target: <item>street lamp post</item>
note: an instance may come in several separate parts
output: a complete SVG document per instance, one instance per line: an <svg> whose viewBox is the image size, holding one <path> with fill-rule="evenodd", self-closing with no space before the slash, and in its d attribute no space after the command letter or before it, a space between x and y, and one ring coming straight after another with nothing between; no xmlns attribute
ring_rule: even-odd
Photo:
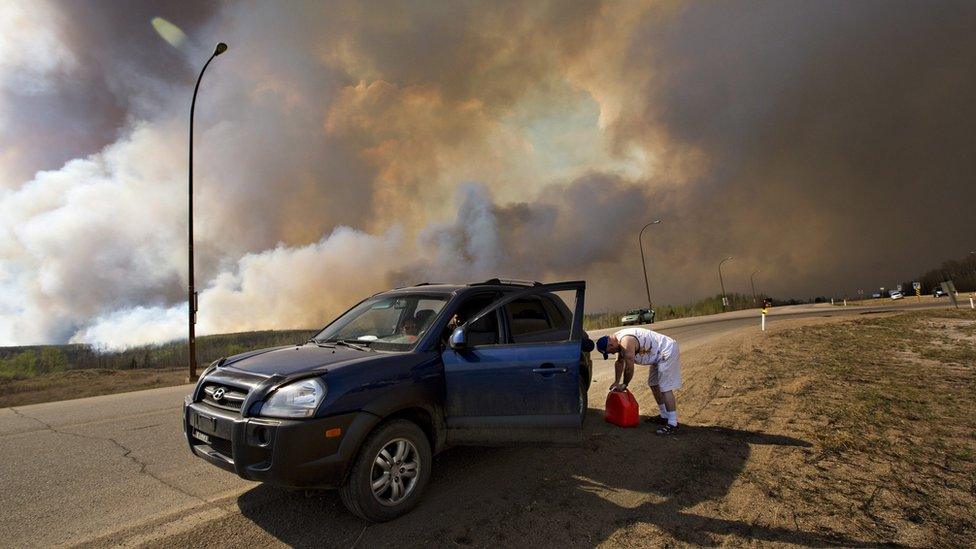
<svg viewBox="0 0 976 549"><path fill-rule="evenodd" d="M645 260L644 251L642 243L642 237L644 230L653 225L660 224L662 220L658 219L645 225L641 230L639 234L639 248L640 248L642 264L645 281L645 285L649 309L653 309L650 296L648 279Z"/></svg>
<svg viewBox="0 0 976 549"><path fill-rule="evenodd" d="M205 71L214 58L227 50L227 45L221 41L216 46L212 54L201 70L195 86L191 102L189 132L189 157L188 190L189 203L188 214L188 343L189 363L188 382L195 382L197 378L196 367L195 330L196 314L198 309L197 304L197 296L194 285L193 218L193 125L196 99L201 80Z"/></svg>
<svg viewBox="0 0 976 549"><path fill-rule="evenodd" d="M760 270L756 270L750 275L750 279L754 301L754 305L758 305L758 302L756 289L754 281L754 275L761 271Z"/></svg>
<svg viewBox="0 0 976 549"><path fill-rule="evenodd" d="M722 290L722 300L723 310L727 308L727 300L726 293L724 285L724 281L722 273L722 265L726 262L735 258L733 256L729 256L721 261L718 268L721 288Z"/></svg>

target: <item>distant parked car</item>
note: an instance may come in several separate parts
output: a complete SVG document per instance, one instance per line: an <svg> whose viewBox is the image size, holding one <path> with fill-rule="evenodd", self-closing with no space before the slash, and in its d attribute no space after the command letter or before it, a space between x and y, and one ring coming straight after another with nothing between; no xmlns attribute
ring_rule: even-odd
<svg viewBox="0 0 976 549"><path fill-rule="evenodd" d="M895 290L897 291L893 291L889 294L892 300L896 300L904 298L903 292Z"/></svg>
<svg viewBox="0 0 976 549"><path fill-rule="evenodd" d="M880 293L873 293L872 296L872 298L881 298L882 296L882 294Z"/></svg>
<svg viewBox="0 0 976 549"><path fill-rule="evenodd" d="M934 298L938 298L943 297L946 295L944 291L940 288L936 287L938 288L933 289L933 290L932 294Z"/></svg>
<svg viewBox="0 0 976 549"><path fill-rule="evenodd" d="M655 318L655 311L652 309L634 309L628 311L621 319L621 324L625 326L629 325L648 324L653 323Z"/></svg>

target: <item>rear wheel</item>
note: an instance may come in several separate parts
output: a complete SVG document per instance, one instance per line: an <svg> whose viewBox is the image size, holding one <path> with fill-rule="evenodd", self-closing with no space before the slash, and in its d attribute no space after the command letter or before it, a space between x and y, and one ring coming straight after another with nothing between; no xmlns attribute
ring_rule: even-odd
<svg viewBox="0 0 976 549"><path fill-rule="evenodd" d="M418 503L430 477L432 460L430 446L425 434L416 424L406 420L394 420L380 426L364 443L350 471L347 481L339 490L342 501L351 512L367 520L378 522L391 520L406 513Z"/></svg>

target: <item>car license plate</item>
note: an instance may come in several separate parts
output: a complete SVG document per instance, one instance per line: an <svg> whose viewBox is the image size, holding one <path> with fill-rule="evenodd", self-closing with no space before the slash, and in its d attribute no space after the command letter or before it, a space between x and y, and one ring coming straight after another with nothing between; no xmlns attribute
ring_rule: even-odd
<svg viewBox="0 0 976 549"><path fill-rule="evenodd" d="M199 431L195 430L193 432L193 436L197 439L207 444L211 443L210 437L207 435Z"/></svg>
<svg viewBox="0 0 976 549"><path fill-rule="evenodd" d="M217 430L217 422L216 418L211 417L198 413L196 415L196 427L202 431L211 434L215 434Z"/></svg>

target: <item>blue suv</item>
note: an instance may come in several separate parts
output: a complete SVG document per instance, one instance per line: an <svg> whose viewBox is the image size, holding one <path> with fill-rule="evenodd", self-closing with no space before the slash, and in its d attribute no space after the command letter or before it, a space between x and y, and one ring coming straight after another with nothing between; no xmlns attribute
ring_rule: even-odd
<svg viewBox="0 0 976 549"><path fill-rule="evenodd" d="M432 455L454 444L490 445L517 442L579 442L592 372L589 353L594 346L582 329L585 282L544 283L495 280L466 285L420 284L377 294L357 304L304 344L253 351L218 360L203 372L192 394L184 401L183 426L192 453L243 478L286 486L338 488L348 510L368 520L383 521L402 515L417 504L431 475Z"/></svg>

